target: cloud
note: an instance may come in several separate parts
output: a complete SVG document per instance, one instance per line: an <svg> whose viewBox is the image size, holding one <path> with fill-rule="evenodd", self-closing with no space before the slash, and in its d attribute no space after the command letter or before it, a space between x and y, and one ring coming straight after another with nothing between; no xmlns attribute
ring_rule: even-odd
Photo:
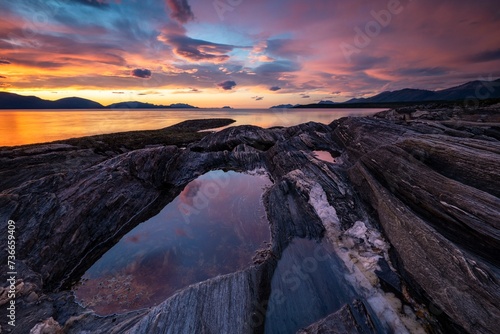
<svg viewBox="0 0 500 334"><path fill-rule="evenodd" d="M352 65L350 66L350 70L355 71L362 71L380 67L385 66L389 62L390 58L386 56L373 56L362 54L351 57Z"/></svg>
<svg viewBox="0 0 500 334"><path fill-rule="evenodd" d="M174 91L173 94L188 94L197 93L201 93L202 91L196 88L191 88L190 86L189 90L184 90Z"/></svg>
<svg viewBox="0 0 500 334"><path fill-rule="evenodd" d="M109 1L103 0L71 0L71 2L73 2L81 4L98 8L104 8L109 6Z"/></svg>
<svg viewBox="0 0 500 334"><path fill-rule="evenodd" d="M444 75L449 73L449 69L448 69L444 67L424 67L420 68L416 68L400 69L396 71L396 73L402 76L414 77L427 76L439 76Z"/></svg>
<svg viewBox="0 0 500 334"><path fill-rule="evenodd" d="M175 54L187 60L197 62L201 61L206 62L219 63L226 62L230 57L226 54L236 47L232 45L220 44L192 38L180 35L175 35L173 36L169 36L165 38L167 42L173 45Z"/></svg>
<svg viewBox="0 0 500 334"><path fill-rule="evenodd" d="M301 98L306 99L310 98L310 96L305 94L301 94Z"/></svg>
<svg viewBox="0 0 500 334"><path fill-rule="evenodd" d="M225 90L231 90L237 85L235 81L228 80L217 84L217 86Z"/></svg>
<svg viewBox="0 0 500 334"><path fill-rule="evenodd" d="M147 92L143 92L136 94L140 96L153 95L160 95L160 92L156 91L145 91Z"/></svg>
<svg viewBox="0 0 500 334"><path fill-rule="evenodd" d="M131 73L132 76L140 78L150 78L152 75L151 71L147 69L134 69Z"/></svg>
<svg viewBox="0 0 500 334"><path fill-rule="evenodd" d="M6 77L1 75L0 76L1 79L6 79Z"/></svg>
<svg viewBox="0 0 500 334"><path fill-rule="evenodd" d="M0 59L0 64L11 64L11 62L7 60Z"/></svg>
<svg viewBox="0 0 500 334"><path fill-rule="evenodd" d="M189 21L194 19L194 15L189 4L187 0L166 0L167 5L171 11L170 16L176 20L180 23L186 23Z"/></svg>
<svg viewBox="0 0 500 334"><path fill-rule="evenodd" d="M307 40L303 40L281 39L273 39L267 41L267 46L266 51L270 54L274 56L291 59L291 58L309 53L309 48L307 44Z"/></svg>
<svg viewBox="0 0 500 334"><path fill-rule="evenodd" d="M124 92L122 91L118 91L114 92L111 93L115 94L124 94Z"/></svg>
<svg viewBox="0 0 500 334"><path fill-rule="evenodd" d="M259 74L270 74L274 73L293 72L300 70L301 66L297 63L292 61L286 60L280 60L270 63L263 64L255 68L255 72Z"/></svg>
<svg viewBox="0 0 500 334"><path fill-rule="evenodd" d="M251 98L255 100L257 101L260 101L264 99L264 97L259 96L255 96Z"/></svg>
<svg viewBox="0 0 500 334"><path fill-rule="evenodd" d="M490 50L479 53L467 59L468 60L474 62L486 62L498 60L500 59L500 49L495 49L497 50Z"/></svg>
<svg viewBox="0 0 500 334"><path fill-rule="evenodd" d="M277 91L281 90L281 87L277 86L272 86L274 87L270 87L269 90L272 91Z"/></svg>
<svg viewBox="0 0 500 334"><path fill-rule="evenodd" d="M36 60L36 56L34 55L32 60L25 59L21 59L22 55L14 62L17 65L22 65L28 67L33 67L47 69L55 69L64 67L68 64L66 62L44 61L38 61Z"/></svg>

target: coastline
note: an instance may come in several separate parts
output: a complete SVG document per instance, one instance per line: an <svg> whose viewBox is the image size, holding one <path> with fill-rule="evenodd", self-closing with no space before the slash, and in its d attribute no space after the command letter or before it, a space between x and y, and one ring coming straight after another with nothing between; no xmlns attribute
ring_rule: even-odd
<svg viewBox="0 0 500 334"><path fill-rule="evenodd" d="M432 109L407 107L381 112L372 117L343 118L326 125L312 122L286 128L263 129L255 126L237 126L213 134L197 131L230 124L233 120L189 121L160 130L130 132L70 139L49 143L0 148L0 200L2 229L11 220L17 223L19 280L16 284L19 319L24 319L13 332L27 332L41 323L73 333L85 330L94 330L136 333L166 330L157 326L159 316L164 325L175 331L190 328L201 330L207 325L233 332L259 331L266 322L255 324L251 318L256 313L266 320L266 307L272 288L272 278L282 257L294 238L323 239L325 235L353 251L362 246L356 240L349 246L341 239L358 222L382 233L391 246L387 253L369 249L383 261L372 274L383 289L393 293L418 316L418 322L437 331L456 330L494 332L499 316L495 303L498 298L498 260L494 256L500 251L499 222L500 111L496 109L469 111L448 108ZM69 289L86 269L130 229L158 212L198 175L214 169L243 171L265 169L275 183L265 194L264 201L273 237L270 256L258 264L240 272L212 279L187 288L152 309L101 318L76 304ZM239 296L238 307L226 315L208 316L200 305L209 303L216 315L232 301L230 292ZM310 152L322 149L339 158L339 163L327 163L313 157ZM324 208L336 213L338 225L323 216ZM354 312L354 305L347 305L337 312ZM367 319L375 316L367 311L357 311ZM356 320L349 320L346 326L356 327ZM381 314L375 322L387 321ZM322 206L310 198L322 199Z"/></svg>

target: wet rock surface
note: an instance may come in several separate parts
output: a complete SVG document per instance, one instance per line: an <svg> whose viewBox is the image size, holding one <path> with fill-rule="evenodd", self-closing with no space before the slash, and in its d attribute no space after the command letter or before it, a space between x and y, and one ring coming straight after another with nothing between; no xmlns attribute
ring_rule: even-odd
<svg viewBox="0 0 500 334"><path fill-rule="evenodd" d="M126 147L103 136L98 140L61 142L0 149L0 228L6 230L8 219L16 221L17 255L17 322L15 328L7 326L5 288L0 291L0 323L3 331L18 333L47 330L68 333L281 333L300 331L306 333L417 332L443 333L454 332L495 333L500 325L500 271L498 257L500 250L500 151L498 110L480 110L469 112L415 109L380 113L370 118L344 118L329 125L308 123L288 128L263 129L251 126L229 128L216 133L165 139L148 146L146 138L132 140ZM77 304L69 289L94 262L135 226L155 215L198 176L215 169L247 171L261 168L267 171L274 183L265 193L264 200L272 238L269 248L260 252L261 258L250 268L192 285L152 308L116 315L101 317ZM328 243L327 254L337 263L334 267L318 269L325 252L318 258L314 248L294 248L299 243ZM312 151L327 151L335 158L335 164L319 159ZM324 283L336 276L347 277L341 289ZM382 287L400 298L392 304L384 302ZM293 324L284 320L295 312L301 316L301 322ZM282 279L293 266L303 270L291 276L289 282ZM185 124L174 131L192 131L193 127ZM2 260L7 254L4 247L0 252ZM285 294L280 303L277 291ZM293 278L300 286L293 290Z"/></svg>

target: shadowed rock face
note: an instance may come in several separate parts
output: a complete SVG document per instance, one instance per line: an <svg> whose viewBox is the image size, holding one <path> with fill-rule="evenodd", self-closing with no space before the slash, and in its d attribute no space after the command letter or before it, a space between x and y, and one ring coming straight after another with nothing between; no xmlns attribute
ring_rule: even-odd
<svg viewBox="0 0 500 334"><path fill-rule="evenodd" d="M397 271L403 286L391 288L400 293L405 303L416 309L423 304L432 307L418 320L432 332L464 331L474 333L495 333L500 325L500 273L498 257L500 250L500 176L500 144L498 137L497 111L478 111L476 119L469 112L465 122L460 113L432 110L422 119L411 119L395 111L381 113L372 118L345 118L328 125L311 123L285 128L266 130L251 126L229 128L206 136L183 149L172 145L128 149L126 153L104 153L73 143L45 144L0 150L0 174L6 176L0 182L0 228L5 229L8 219L16 220L18 283L17 313L18 322L13 332L25 333L36 326L60 326L65 332L140 333L259 333L265 330L269 301L273 301L273 279L282 275L284 263L295 263L302 252L293 250L292 239L303 238L346 243L342 233L359 221L382 231L390 244L392 265ZM264 198L272 239L267 258L242 271L192 285L154 308L100 318L77 305L68 290L95 261L136 225L155 215L179 194L185 185L200 175L214 169L245 170L266 169L274 182ZM327 305L323 312L311 311L302 333L348 333L395 330L360 291L353 285L339 307L327 292L311 305ZM336 158L334 164L315 158L313 151L328 151ZM3 289L0 299L0 324L5 328L5 293ZM322 281L329 274L322 274L311 291L329 291ZM351 274L350 264L344 260L337 269ZM310 292L287 296L286 305L297 305L293 299ZM343 247L332 247L340 255ZM1 249L2 260L6 258L5 249Z"/></svg>

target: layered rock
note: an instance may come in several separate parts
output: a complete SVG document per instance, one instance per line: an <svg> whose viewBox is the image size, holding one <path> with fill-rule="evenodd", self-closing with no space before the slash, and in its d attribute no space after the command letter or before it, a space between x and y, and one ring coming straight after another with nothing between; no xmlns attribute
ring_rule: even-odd
<svg viewBox="0 0 500 334"><path fill-rule="evenodd" d="M190 136L191 145L178 138L174 145L159 144L156 137L152 148L132 138L125 147L103 136L99 141L71 141L0 150L0 209L0 227L5 230L8 219L16 221L19 270L18 323L14 331L20 333L58 324L64 332L128 333L257 332L280 332L280 326L290 332L321 333L412 330L408 319L394 320L399 312L430 332L464 331L474 333L494 333L500 324L499 300L500 200L500 144L498 136L497 111L481 111L464 115L459 112L430 110L420 114L394 111L381 113L372 118L345 118L328 125L309 123L287 128L263 129L251 126L231 128L197 138ZM156 214L179 193L189 181L213 169L251 170L265 168L275 183L263 196L273 240L266 257L247 269L188 287L154 308L117 315L99 317L75 303L69 289L96 260L133 227ZM298 276L307 285L292 291L280 277L287 275L286 264L299 266L315 252L296 245L303 239L328 245L328 263L335 263L330 271L325 269ZM345 232L354 225L363 231L380 229L391 246L389 255L381 240ZM382 304L382 285L396 293L406 307ZM311 153L315 150L327 151L336 158L334 163L320 160ZM300 323L290 320L300 302L307 306ZM336 295L328 280L333 279L346 290ZM288 291L283 302L276 302L276 291ZM101 150L93 150L91 145L101 145ZM360 326L369 320L371 326ZM341 282L343 276L352 278Z"/></svg>

